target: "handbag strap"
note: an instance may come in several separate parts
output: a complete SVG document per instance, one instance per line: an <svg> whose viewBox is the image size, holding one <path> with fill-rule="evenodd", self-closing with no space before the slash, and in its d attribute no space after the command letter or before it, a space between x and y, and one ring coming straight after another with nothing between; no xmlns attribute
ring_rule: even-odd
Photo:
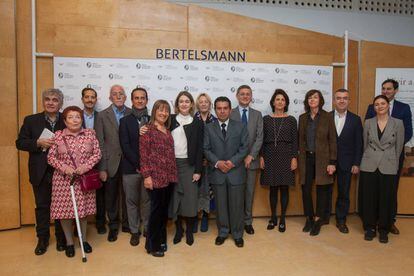
<svg viewBox="0 0 414 276"><path fill-rule="evenodd" d="M63 140L65 144L65 148L66 147L70 158L72 162L76 169L77 167L75 161L72 155L68 144L65 136L63 136Z"/></svg>

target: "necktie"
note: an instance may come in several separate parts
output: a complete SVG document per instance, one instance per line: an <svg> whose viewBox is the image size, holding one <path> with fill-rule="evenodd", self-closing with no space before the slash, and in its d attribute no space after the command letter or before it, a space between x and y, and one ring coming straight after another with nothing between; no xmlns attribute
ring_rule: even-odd
<svg viewBox="0 0 414 276"><path fill-rule="evenodd" d="M224 138L226 138L226 131L225 127L226 129L226 124L224 123L222 123L221 126L222 129L221 130Z"/></svg>
<svg viewBox="0 0 414 276"><path fill-rule="evenodd" d="M242 119L241 117L242 121L242 123L245 125L247 125L248 121L247 123L247 109L243 109Z"/></svg>

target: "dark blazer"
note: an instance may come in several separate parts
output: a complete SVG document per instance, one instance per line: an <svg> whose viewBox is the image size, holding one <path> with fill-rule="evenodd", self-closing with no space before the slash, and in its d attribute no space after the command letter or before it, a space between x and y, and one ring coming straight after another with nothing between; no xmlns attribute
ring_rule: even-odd
<svg viewBox="0 0 414 276"><path fill-rule="evenodd" d="M121 117L119 128L119 138L123 156L121 160L122 172L124 174L137 174L137 168L140 168L139 143L139 124L135 116L132 113L122 118ZM146 122L149 122L149 116L146 116Z"/></svg>
<svg viewBox="0 0 414 276"><path fill-rule="evenodd" d="M97 120L98 112L95 110L94 113L94 130L97 122ZM83 117L82 126L84 128L86 128L85 122Z"/></svg>
<svg viewBox="0 0 414 276"><path fill-rule="evenodd" d="M409 105L396 100L394 100L394 103L391 116L398 119L402 120L403 122L405 133L404 140L404 144L408 142L412 137L413 136L412 121L412 115L411 110ZM376 115L373 105L374 104L370 104L368 107L365 117L365 120L375 117Z"/></svg>
<svg viewBox="0 0 414 276"><path fill-rule="evenodd" d="M241 122L230 119L227 128L226 136L224 139L219 121L214 122L206 125L204 133L204 153L206 158L209 162L211 173L208 174L210 183L217 185L223 185L226 180L232 185L244 185L246 180L246 171L243 160L248 155L248 131L246 126ZM217 168L215 166L218 160L231 160L235 167L225 174Z"/></svg>
<svg viewBox="0 0 414 276"><path fill-rule="evenodd" d="M316 131L315 146L316 147L315 152L316 163L315 168L315 181L316 185L332 184L334 181L334 176L327 173L327 165L336 165L337 156L336 131L333 116L324 110L319 110L319 119ZM305 182L306 170L306 137L309 113L300 114L299 121L299 162L300 182L303 186Z"/></svg>
<svg viewBox="0 0 414 276"><path fill-rule="evenodd" d="M361 120L359 116L353 113L348 110L347 113L344 126L339 137L337 134L337 165L344 171L351 171L352 166L360 166L363 150L363 130ZM335 111L330 112L334 118Z"/></svg>
<svg viewBox="0 0 414 276"><path fill-rule="evenodd" d="M189 164L195 167L194 173L200 174L202 171L203 149L204 126L201 121L194 117L192 123L184 126L184 130L187 140L187 148L188 160ZM176 119L176 113L171 116L171 124L170 131L172 131L179 126L179 124Z"/></svg>
<svg viewBox="0 0 414 276"><path fill-rule="evenodd" d="M45 128L51 129L49 124L47 124L45 117L45 112L35 114L25 117L25 118L17 139L15 143L18 150L26 151L29 152L29 160L28 164L29 168L29 179L31 184L35 186L39 185L48 167L47 158L48 149L45 153L42 149L37 146L37 140ZM61 113L59 113L59 119L55 126L54 131L61 130L65 128L63 117Z"/></svg>

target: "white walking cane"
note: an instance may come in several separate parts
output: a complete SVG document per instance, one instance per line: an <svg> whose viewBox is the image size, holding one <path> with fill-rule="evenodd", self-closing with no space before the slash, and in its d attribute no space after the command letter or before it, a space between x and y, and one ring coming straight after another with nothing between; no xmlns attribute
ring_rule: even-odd
<svg viewBox="0 0 414 276"><path fill-rule="evenodd" d="M81 248L82 254L82 262L87 262L87 259L85 253L83 244L82 233L80 225L80 221L79 219L78 212L75 195L74 187L74 183L77 176L78 175L74 175L71 180L70 183L70 188L72 201L74 209L75 218L78 235L79 240Z"/></svg>

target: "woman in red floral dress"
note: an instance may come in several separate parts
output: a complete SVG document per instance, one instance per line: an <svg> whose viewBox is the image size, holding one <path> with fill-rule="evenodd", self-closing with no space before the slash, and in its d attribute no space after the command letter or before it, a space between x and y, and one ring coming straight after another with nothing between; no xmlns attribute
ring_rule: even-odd
<svg viewBox="0 0 414 276"><path fill-rule="evenodd" d="M89 171L99 162L101 155L98 141L96 138L94 130L82 128L83 115L81 108L74 106L69 106L63 112L63 118L66 125L65 130L55 132L54 143L48 154L48 163L55 168L52 181L51 218L61 220L62 225L67 242L66 254L69 258L75 256L73 237L72 235L73 229L74 210L70 192L70 181L74 175L81 175ZM86 234L87 216L96 213L96 199L94 190L85 192L81 191L79 180L76 180L74 186L75 194L83 239L84 248L86 253L92 252L92 248L87 241ZM75 163L73 163L71 155Z"/></svg>

